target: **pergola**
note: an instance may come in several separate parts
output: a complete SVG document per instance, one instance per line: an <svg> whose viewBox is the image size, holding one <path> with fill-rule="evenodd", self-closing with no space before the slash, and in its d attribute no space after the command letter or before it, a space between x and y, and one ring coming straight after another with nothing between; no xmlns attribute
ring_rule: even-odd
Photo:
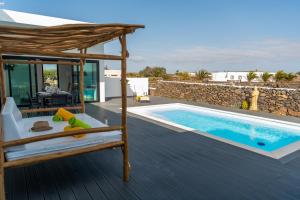
<svg viewBox="0 0 300 200"><path fill-rule="evenodd" d="M126 61L128 55L126 44L126 35L132 33L139 28L144 28L144 25L126 24L69 24L67 25L38 28L24 28L9 26L0 26L0 68L1 90L2 102L5 102L5 96L6 98L4 75L3 69L4 63L48 64L52 63L61 64L80 65L80 106L70 107L65 108L70 110L75 109L85 112L84 99L84 72L83 68L86 59L113 60L117 60L121 61L122 114L122 122L120 126L113 126L87 129L43 135L22 139L10 141L4 141L3 136L3 131L1 131L0 138L0 198L5 199L4 184L4 168L25 165L52 159L64 157L94 151L115 147L121 147L123 152L123 177L124 181L128 180L129 171L128 152L128 139L126 121L127 104L126 99ZM122 130L122 141L109 144L105 144L74 150L70 152L53 153L49 155L39 156L12 161L5 161L4 148L45 140L62 137L71 136L84 133L89 134L100 132L112 131L113 130ZM87 49L98 44L110 41L115 39L119 39L121 44L121 55L93 54L88 53ZM23 55L48 56L62 58L71 58L80 59L80 62L57 61L43 61L29 60L25 61L15 60L4 60L1 56L6 54ZM45 108L41 109L22 110L23 113L40 112L45 112L58 109L56 108ZM0 120L0 127L2 130L2 120Z"/></svg>

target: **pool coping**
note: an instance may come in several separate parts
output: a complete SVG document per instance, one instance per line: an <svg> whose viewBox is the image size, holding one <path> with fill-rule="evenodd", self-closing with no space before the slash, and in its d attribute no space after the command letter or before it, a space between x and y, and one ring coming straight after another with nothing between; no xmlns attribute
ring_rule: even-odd
<svg viewBox="0 0 300 200"><path fill-rule="evenodd" d="M229 114L238 116L247 117L258 120L263 120L275 123L279 123L289 125L300 127L300 124L294 122L290 122L281 120L246 114L230 111L226 111L217 109L200 106L191 105L182 103L168 103L166 104L162 104L142 106L129 107L127 110L128 112L160 123L165 124L169 126L183 130L189 131L218 141L222 142L250 151L275 159L281 159L299 150L300 150L300 141L295 142L287 145L276 150L269 152L265 151L236 142L209 134L205 132L203 132L181 125L162 119L152 116L147 115L140 110L146 111L144 109L149 109L169 106L173 106L177 105L192 108L203 109L212 111L216 111L225 114Z"/></svg>

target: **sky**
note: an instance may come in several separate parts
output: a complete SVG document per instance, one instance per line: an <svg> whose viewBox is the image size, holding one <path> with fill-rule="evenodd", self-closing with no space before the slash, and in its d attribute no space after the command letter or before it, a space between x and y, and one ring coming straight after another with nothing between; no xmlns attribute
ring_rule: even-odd
<svg viewBox="0 0 300 200"><path fill-rule="evenodd" d="M107 1L97 0L0 0L5 3L1 8L71 19L97 23L125 23L144 24L147 28L140 30L128 37L128 48L130 55L128 63L128 71L135 72L140 70L147 66L158 66L165 67L170 74L176 70L193 72L202 69L213 71L233 71L258 70L271 71L284 70L288 72L300 72L300 0L294 0L111 0ZM116 41L111 44L104 45L106 53L120 53L118 41ZM119 69L119 62L105 62L107 66L113 69Z"/></svg>

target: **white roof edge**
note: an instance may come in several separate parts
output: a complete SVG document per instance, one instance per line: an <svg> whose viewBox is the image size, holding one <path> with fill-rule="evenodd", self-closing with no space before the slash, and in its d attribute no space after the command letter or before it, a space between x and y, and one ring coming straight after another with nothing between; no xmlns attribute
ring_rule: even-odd
<svg viewBox="0 0 300 200"><path fill-rule="evenodd" d="M89 23L87 22L73 20L61 18L35 14L22 12L4 9L0 9L0 21L14 23L31 25L36 26L46 26L44 27L50 26L54 26L66 24L74 24Z"/></svg>

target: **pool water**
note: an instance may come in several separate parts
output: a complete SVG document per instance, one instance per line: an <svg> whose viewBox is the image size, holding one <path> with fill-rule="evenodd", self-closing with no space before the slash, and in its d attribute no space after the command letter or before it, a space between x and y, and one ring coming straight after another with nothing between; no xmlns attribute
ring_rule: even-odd
<svg viewBox="0 0 300 200"><path fill-rule="evenodd" d="M153 117L168 121L186 127L215 136L262 150L269 152L273 151L300 140L300 129L294 128L289 128L286 126L274 125L274 123L270 123L258 120L254 121L249 120L245 120L245 118L240 118L228 115L219 114L217 111L213 112L199 111L200 110L194 111L186 109L176 108L172 108L168 109L153 109L147 113Z"/></svg>

